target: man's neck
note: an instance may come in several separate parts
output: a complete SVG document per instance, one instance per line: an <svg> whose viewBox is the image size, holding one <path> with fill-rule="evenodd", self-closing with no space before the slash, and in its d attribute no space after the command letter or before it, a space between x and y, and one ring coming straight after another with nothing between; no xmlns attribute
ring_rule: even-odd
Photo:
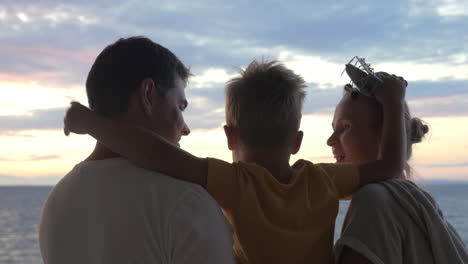
<svg viewBox="0 0 468 264"><path fill-rule="evenodd" d="M119 157L121 157L121 155L117 153L114 152L102 144L98 141L93 151L86 159L87 161L92 160L102 160L114 158Z"/></svg>

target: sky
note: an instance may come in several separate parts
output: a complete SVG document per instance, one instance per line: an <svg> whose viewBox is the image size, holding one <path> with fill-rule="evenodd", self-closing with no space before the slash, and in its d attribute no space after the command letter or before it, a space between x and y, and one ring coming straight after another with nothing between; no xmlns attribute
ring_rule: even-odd
<svg viewBox="0 0 468 264"><path fill-rule="evenodd" d="M415 145L411 164L418 179L468 179L468 34L468 0L322 1L213 1L209 0L107 1L73 0L65 1L39 0L1 0L0 6L0 185L19 180L31 183L55 183L93 150L95 140L85 135L64 136L62 130L64 113L72 99L87 104L84 84L90 67L101 50L121 37L143 35L173 51L194 73L186 89L189 106L184 115L192 133L181 141L182 148L202 157L211 156L231 161L222 127L224 123L224 83L237 75L237 71L255 59L278 60L305 78L308 86L301 127L305 134L302 150L291 161L302 158L317 162L334 162L330 148L324 143L332 131L331 124L334 108L340 99L343 85L350 81L346 74L341 75L345 64L354 56L365 57L375 70L397 74L408 80L407 99L413 115L421 118L429 124L430 132L422 143Z"/></svg>

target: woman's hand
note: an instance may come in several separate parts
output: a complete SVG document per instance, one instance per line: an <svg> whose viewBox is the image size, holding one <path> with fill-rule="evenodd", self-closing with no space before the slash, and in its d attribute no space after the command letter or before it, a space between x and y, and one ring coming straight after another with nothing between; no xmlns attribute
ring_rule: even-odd
<svg viewBox="0 0 468 264"><path fill-rule="evenodd" d="M67 137L70 133L70 132L78 134L88 134L87 127L87 122L96 114L88 108L77 102L71 102L70 108L68 109L64 118L64 132Z"/></svg>
<svg viewBox="0 0 468 264"><path fill-rule="evenodd" d="M381 77L383 82L377 88L375 92L375 96L378 101L383 105L390 104L395 104L402 103L405 98L406 88L408 84L406 80L402 77L394 75L391 75L385 72L376 73Z"/></svg>

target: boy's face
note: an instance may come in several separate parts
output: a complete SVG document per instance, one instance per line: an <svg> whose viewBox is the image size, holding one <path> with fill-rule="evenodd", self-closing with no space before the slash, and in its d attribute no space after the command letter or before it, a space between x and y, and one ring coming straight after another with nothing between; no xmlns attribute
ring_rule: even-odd
<svg viewBox="0 0 468 264"><path fill-rule="evenodd" d="M372 111L375 111L374 106L366 96L360 96L354 100L347 93L337 106L335 110L332 126L334 131L327 141L327 144L332 147L332 151L337 163L343 162L357 164L361 164L378 158L380 143L380 129L374 128L372 124L376 123L375 116Z"/></svg>

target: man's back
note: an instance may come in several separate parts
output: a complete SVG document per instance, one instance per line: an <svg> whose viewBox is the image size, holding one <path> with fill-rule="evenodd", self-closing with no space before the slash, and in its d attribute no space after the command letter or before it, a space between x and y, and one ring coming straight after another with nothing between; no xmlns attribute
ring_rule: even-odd
<svg viewBox="0 0 468 264"><path fill-rule="evenodd" d="M121 158L82 162L60 181L50 194L42 212L40 228L40 245L45 264L67 263L232 263L232 237L228 226L220 210L214 201L201 187L139 168Z"/></svg>

